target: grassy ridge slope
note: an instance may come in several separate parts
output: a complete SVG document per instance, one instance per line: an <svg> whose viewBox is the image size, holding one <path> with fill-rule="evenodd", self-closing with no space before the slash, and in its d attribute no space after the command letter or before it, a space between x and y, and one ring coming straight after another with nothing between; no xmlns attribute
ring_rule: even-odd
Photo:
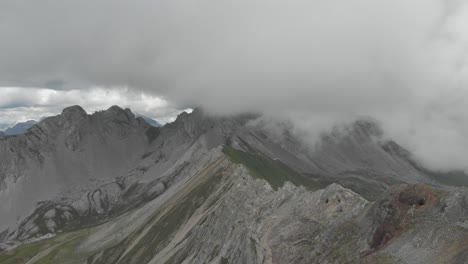
<svg viewBox="0 0 468 264"><path fill-rule="evenodd" d="M253 177L266 180L274 190L278 190L278 188L282 187L287 180L296 186L303 186L311 190L317 190L321 188L320 185L306 178L290 168L280 161L271 159L260 155L248 153L228 146L225 146L222 151L229 157L232 162L244 165Z"/></svg>

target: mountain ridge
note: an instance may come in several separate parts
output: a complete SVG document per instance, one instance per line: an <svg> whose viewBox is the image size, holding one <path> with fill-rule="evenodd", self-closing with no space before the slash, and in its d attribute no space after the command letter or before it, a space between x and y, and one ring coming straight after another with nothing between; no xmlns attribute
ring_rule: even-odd
<svg viewBox="0 0 468 264"><path fill-rule="evenodd" d="M390 246L408 242L398 234L410 230L400 222L408 217L407 212L421 208L422 219L436 219L432 213L444 207L453 208L442 213L453 226L466 213L452 197L468 197L466 189L456 189L438 181L412 162L407 151L394 141L382 141L382 131L369 120L356 122L344 130L327 134L317 148L305 152L304 142L287 133L287 139L279 139L258 122L259 115L212 116L197 108L191 114L181 113L174 122L159 128L151 126L128 110L117 106L89 115L78 105L63 110L62 114L42 120L23 135L0 138L0 168L2 175L0 193L1 209L11 214L9 224L2 218L5 229L0 229L0 239L6 243L4 248L17 253L30 244L21 245L32 238L42 238L33 245L60 245L60 238L77 244L86 254L85 263L174 263L188 261L195 263L258 263L263 260L267 263L342 261L356 260L363 257L352 252L367 254L362 260L369 261ZM283 232L292 239L300 234L309 234L319 250L327 248L326 238L335 241L328 245L329 257L306 252L301 243L289 245L277 235L263 236ZM292 251L283 258L273 252L299 249L302 260L294 257ZM322 229L308 228L308 224L328 222ZM408 253L392 250L388 254L402 258ZM346 239L358 240L357 247L347 247ZM456 237L434 246L444 247L460 238ZM428 231L416 222L418 237ZM228 246L209 253L208 249L223 243ZM338 233L342 227L353 236L347 238ZM360 217L370 230L351 220ZM49 255L57 263L65 261L57 255ZM78 256L68 256L81 264L84 260ZM24 197L25 190L34 195L29 200ZM254 226L266 232L257 232L246 226ZM47 188L32 179L37 178L46 183ZM230 236L222 237L230 228L234 228ZM316 219L317 215L326 214L325 219ZM337 254L342 249L350 256ZM423 183L428 187L410 187ZM232 205L239 215L232 215ZM399 213L388 211L389 205ZM350 221L348 228L341 226ZM39 250L37 254L49 254ZM283 224L289 227L282 231Z"/></svg>

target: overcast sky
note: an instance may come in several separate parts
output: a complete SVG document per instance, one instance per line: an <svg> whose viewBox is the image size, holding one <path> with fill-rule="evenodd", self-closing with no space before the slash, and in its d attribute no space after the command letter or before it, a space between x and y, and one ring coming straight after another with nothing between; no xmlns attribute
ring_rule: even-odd
<svg viewBox="0 0 468 264"><path fill-rule="evenodd" d="M299 118L313 129L324 129L321 125L353 119L359 116L371 116L381 121L387 133L410 149L427 165L436 168L468 168L468 162L468 29L468 3L463 0L178 0L90 0L72 1L50 0L36 1L2 0L0 6L0 87L0 123L21 118L32 118L57 112L66 104L80 104L90 111L117 104L169 120L171 116L188 106L200 105L214 113L229 113L245 111L260 111L272 115Z"/></svg>

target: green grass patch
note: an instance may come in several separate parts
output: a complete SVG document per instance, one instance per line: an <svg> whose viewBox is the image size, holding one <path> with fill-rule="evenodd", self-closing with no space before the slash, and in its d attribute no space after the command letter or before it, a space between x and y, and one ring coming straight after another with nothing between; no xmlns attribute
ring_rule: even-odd
<svg viewBox="0 0 468 264"><path fill-rule="evenodd" d="M90 231L90 229L84 229L79 231L70 233L63 233L52 238L46 239L40 241L22 245L13 250L0 253L0 264L12 264L25 263L37 255L55 246L57 246L43 257L37 260L34 264L51 264L58 263L56 264L69 263L82 263L86 256L84 256L77 251L77 248L79 244Z"/></svg>
<svg viewBox="0 0 468 264"><path fill-rule="evenodd" d="M83 263L90 253L85 252L81 252L77 249L80 244L87 236L91 234L91 229L87 228L71 233L67 234L62 237L58 237L54 242L61 243L45 256L34 263L37 264L51 264L74 263Z"/></svg>
<svg viewBox="0 0 468 264"><path fill-rule="evenodd" d="M296 172L280 161L271 159L257 154L253 154L238 150L228 146L225 146L222 151L229 157L232 162L244 165L248 170L251 176L261 179L266 180L275 191L282 187L287 180L296 186L303 186L311 190L317 190L321 188L314 182L305 178L305 177Z"/></svg>
<svg viewBox="0 0 468 264"><path fill-rule="evenodd" d="M26 244L18 247L11 251L1 252L0 255L0 264L12 264L25 263L36 255L43 250L47 249L50 245L51 247L53 243L50 242L50 240L39 241L34 243Z"/></svg>

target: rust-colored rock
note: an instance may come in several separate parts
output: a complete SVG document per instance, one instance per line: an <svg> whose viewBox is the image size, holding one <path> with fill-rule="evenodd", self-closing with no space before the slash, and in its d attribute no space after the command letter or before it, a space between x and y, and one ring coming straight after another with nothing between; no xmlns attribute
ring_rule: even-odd
<svg viewBox="0 0 468 264"><path fill-rule="evenodd" d="M381 249L383 247L392 239L398 236L413 219L416 215L413 210L422 210L431 208L437 204L439 199L432 188L423 184L416 184L398 188L389 193L390 195L379 201L377 201L373 211L374 217L375 230L371 238L368 243L370 247L375 250ZM409 213L411 209L414 213Z"/></svg>

